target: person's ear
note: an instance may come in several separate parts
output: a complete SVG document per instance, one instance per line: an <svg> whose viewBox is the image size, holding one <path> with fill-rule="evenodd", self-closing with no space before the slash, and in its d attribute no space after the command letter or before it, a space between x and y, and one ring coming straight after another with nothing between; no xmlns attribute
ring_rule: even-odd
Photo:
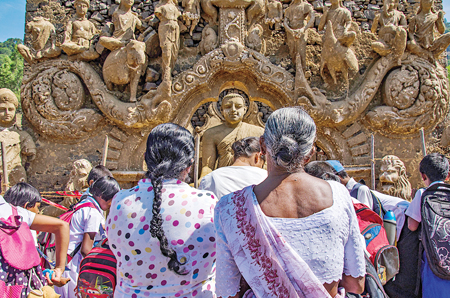
<svg viewBox="0 0 450 298"><path fill-rule="evenodd" d="M306 165L310 161L312 157L316 152L316 146L313 146L309 154L305 157L304 164Z"/></svg>
<svg viewBox="0 0 450 298"><path fill-rule="evenodd" d="M94 184L94 181L93 179L89 180L88 184L90 186L88 187L92 186L93 182Z"/></svg>
<svg viewBox="0 0 450 298"><path fill-rule="evenodd" d="M28 209L29 203L30 202L26 202L23 208L26 209Z"/></svg>
<svg viewBox="0 0 450 298"><path fill-rule="evenodd" d="M259 152L255 153L253 159L254 157L254 164L257 165L259 164L257 163L259 163L261 159L260 154L262 153L257 153Z"/></svg>
<svg viewBox="0 0 450 298"><path fill-rule="evenodd" d="M260 148L262 155L267 155L267 150L266 148L264 136L261 136L259 141L260 143Z"/></svg>
<svg viewBox="0 0 450 298"><path fill-rule="evenodd" d="M428 179L427 175L423 173L420 173L421 175L422 180L425 181Z"/></svg>

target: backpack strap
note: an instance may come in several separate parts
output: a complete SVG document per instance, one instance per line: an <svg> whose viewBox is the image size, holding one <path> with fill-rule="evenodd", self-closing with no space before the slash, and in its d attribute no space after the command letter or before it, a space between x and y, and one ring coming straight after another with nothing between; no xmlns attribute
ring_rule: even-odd
<svg viewBox="0 0 450 298"><path fill-rule="evenodd" d="M381 202L375 194L369 189L370 191L373 203L372 206L372 210L376 213L383 219L384 215L385 213L386 215L386 211L383 206ZM357 182L350 192L350 195L354 198L358 200L358 191L361 186L364 184L358 183Z"/></svg>

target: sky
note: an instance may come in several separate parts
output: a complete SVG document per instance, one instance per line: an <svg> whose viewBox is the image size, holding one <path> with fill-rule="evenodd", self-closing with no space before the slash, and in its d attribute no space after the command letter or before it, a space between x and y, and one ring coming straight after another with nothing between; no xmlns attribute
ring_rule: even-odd
<svg viewBox="0 0 450 298"><path fill-rule="evenodd" d="M0 43L10 38L19 38L23 39L24 35L25 19L25 12L26 0L0 0ZM446 16L447 20L450 20L450 0L443 0L444 11L448 13Z"/></svg>

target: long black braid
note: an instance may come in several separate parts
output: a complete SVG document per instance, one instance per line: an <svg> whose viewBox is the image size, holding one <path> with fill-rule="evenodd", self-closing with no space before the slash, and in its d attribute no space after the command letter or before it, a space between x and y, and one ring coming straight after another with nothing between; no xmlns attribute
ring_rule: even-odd
<svg viewBox="0 0 450 298"><path fill-rule="evenodd" d="M174 249L169 246L169 242L162 227L163 221L161 213L163 180L170 178L180 178L182 172L192 165L194 156L194 139L189 131L175 124L167 123L155 127L149 135L147 142L147 149L145 155L145 160L148 168L147 177L150 178L153 186L154 196L152 211L153 216L150 225L150 232L152 237L159 239L160 245L161 253L170 259L168 263L168 268L181 276L189 273L177 257L177 254Z"/></svg>

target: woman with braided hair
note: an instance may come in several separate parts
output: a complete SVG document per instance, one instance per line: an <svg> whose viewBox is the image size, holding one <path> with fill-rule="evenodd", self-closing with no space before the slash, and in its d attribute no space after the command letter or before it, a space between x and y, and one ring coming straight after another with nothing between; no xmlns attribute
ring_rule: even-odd
<svg viewBox="0 0 450 298"><path fill-rule="evenodd" d="M146 178L141 180L136 187L119 192L113 200L107 222L107 228L110 245L117 259L117 285L114 298L129 297L215 297L214 279L215 275L215 231L213 221L213 214L217 199L213 193L192 188L186 183L194 158L194 139L189 131L175 124L161 124L154 128L148 137L145 158L148 169Z"/></svg>

